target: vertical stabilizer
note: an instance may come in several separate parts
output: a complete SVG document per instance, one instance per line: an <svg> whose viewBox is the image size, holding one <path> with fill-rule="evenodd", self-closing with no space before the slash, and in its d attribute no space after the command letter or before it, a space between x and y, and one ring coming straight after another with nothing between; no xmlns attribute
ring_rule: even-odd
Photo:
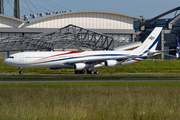
<svg viewBox="0 0 180 120"><path fill-rule="evenodd" d="M133 49L133 54L141 56L146 56L148 52L155 52L156 47L160 37L161 32L163 28L164 27L156 27L150 34L142 44L141 46L134 50Z"/></svg>
<svg viewBox="0 0 180 120"><path fill-rule="evenodd" d="M176 58L179 58L180 54L180 48L178 38L176 36Z"/></svg>

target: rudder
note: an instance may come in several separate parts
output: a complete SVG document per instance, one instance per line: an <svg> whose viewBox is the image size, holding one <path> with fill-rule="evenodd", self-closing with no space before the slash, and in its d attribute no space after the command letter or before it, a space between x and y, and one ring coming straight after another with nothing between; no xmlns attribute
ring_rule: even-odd
<svg viewBox="0 0 180 120"><path fill-rule="evenodd" d="M133 54L141 56L146 56L148 52L155 52L156 47L160 37L161 32L163 28L164 27L156 27L150 34L142 44L141 46L134 50L133 49Z"/></svg>

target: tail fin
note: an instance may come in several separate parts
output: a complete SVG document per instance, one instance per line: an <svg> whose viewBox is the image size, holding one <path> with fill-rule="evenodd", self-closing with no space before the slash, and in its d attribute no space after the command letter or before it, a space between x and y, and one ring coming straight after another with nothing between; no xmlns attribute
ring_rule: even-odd
<svg viewBox="0 0 180 120"><path fill-rule="evenodd" d="M156 47L160 37L161 32L163 28L161 27L156 27L146 39L142 44L141 46L134 50L133 49L133 54L135 54L141 56L147 56L147 53L150 52L155 52Z"/></svg>
<svg viewBox="0 0 180 120"><path fill-rule="evenodd" d="M180 47L179 42L177 36L176 39L176 58L179 58L180 54Z"/></svg>

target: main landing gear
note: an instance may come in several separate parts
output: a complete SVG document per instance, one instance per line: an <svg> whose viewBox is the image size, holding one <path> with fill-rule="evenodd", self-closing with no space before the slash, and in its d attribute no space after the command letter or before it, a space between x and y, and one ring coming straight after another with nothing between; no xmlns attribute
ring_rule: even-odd
<svg viewBox="0 0 180 120"><path fill-rule="evenodd" d="M85 71L83 70L75 70L75 74L85 74Z"/></svg>
<svg viewBox="0 0 180 120"><path fill-rule="evenodd" d="M97 70L88 70L87 68L86 72L87 70L87 74L99 74L99 71ZM83 70L75 70L75 74L85 74L85 71Z"/></svg>
<svg viewBox="0 0 180 120"><path fill-rule="evenodd" d="M19 74L23 74L23 71L21 66L19 69Z"/></svg>
<svg viewBox="0 0 180 120"><path fill-rule="evenodd" d="M97 70L92 69L94 70L88 70L87 68L87 74L99 74L99 71Z"/></svg>

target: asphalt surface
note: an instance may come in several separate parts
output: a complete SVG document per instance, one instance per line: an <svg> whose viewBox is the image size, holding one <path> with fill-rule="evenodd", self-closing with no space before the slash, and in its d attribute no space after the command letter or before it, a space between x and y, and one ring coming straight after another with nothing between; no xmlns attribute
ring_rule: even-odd
<svg viewBox="0 0 180 120"><path fill-rule="evenodd" d="M52 80L48 79L50 80L46 79L48 80L34 79L24 79L20 80L22 79L18 80L0 80L0 83L12 82L16 82L14 83L19 82L143 82L158 81L180 81L179 77L178 79L172 79L174 78L170 79L169 78L167 79L118 79L112 80L112 79L110 80L106 79L90 80L84 79L86 80L81 79L83 80L73 80L75 79L69 80Z"/></svg>
<svg viewBox="0 0 180 120"><path fill-rule="evenodd" d="M7 77L3 79L3 78L0 79L0 83L11 82L144 82L148 81L146 82L153 81L180 81L180 78L136 78L138 79L133 78L125 79L126 78L122 79L121 78L119 79L97 79L99 78L95 79L53 79L49 78L45 79L44 78L42 79L36 78L38 79L34 78L33 79L26 77L28 78L24 77L26 78L11 77L12 75L15 76L19 76L19 74L4 74L0 73L0 75L6 76L10 76L9 78ZM61 75L75 75L73 74L58 74L54 73L50 74L51 73L47 74L40 73L38 74L24 74L21 76L27 76L25 75L29 76L38 75L38 77L42 75L46 75L46 77L54 75L56 76ZM149 73L102 73L107 75L126 74L147 74ZM154 74L157 75L162 73L151 73L149 74ZM163 72L162 74L164 74ZM172 72L171 74L173 74Z"/></svg>

